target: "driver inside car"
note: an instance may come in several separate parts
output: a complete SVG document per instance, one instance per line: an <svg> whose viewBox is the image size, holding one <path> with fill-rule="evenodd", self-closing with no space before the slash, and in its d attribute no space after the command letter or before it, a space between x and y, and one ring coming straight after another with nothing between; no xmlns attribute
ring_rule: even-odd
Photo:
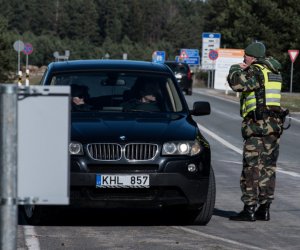
<svg viewBox="0 0 300 250"><path fill-rule="evenodd" d="M155 89L154 85L150 83L146 84L144 84L138 92L137 96L134 97L128 101L123 103L124 112L125 111L147 111L154 112L161 111L158 105L157 95L157 91Z"/></svg>

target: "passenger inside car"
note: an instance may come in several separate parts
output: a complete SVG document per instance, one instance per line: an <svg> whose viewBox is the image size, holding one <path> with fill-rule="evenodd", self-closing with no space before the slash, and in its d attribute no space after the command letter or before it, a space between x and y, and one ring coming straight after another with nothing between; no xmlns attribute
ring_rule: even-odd
<svg viewBox="0 0 300 250"><path fill-rule="evenodd" d="M76 84L72 84L71 87L71 96L72 106L71 104L72 111L90 111L92 108L92 106L86 103L87 100L89 96L88 92L88 88L85 86Z"/></svg>

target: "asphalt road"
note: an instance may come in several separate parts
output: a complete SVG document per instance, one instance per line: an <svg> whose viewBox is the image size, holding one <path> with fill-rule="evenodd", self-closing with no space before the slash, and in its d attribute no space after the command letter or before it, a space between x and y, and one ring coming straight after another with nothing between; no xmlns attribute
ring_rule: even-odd
<svg viewBox="0 0 300 250"><path fill-rule="evenodd" d="M196 119L202 132L210 143L212 150L212 163L216 176L217 194L215 210L211 222L206 226L187 226L180 223L180 215L172 214L165 214L160 211L150 210L108 210L96 211L90 210L62 211L58 214L53 214L49 224L34 227L25 225L21 217L18 229L18 249L149 249L267 249L280 249L293 250L300 249L300 150L300 118L298 114L293 114L292 127L282 135L279 155L275 200L271 207L271 222L233 222L228 220L229 216L241 210L239 179L241 168L242 139L240 133L240 126L239 107L237 102L224 98L209 90L198 89L192 96L186 97L190 107L194 101L206 100L211 103L212 112L210 116L198 117Z"/></svg>

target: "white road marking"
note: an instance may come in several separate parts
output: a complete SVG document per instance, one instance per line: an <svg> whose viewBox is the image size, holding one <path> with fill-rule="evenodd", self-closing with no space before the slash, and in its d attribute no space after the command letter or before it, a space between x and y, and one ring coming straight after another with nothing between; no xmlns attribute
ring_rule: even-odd
<svg viewBox="0 0 300 250"><path fill-rule="evenodd" d="M242 155L243 151L237 147L233 145L227 141L211 131L204 127L198 123L198 125L199 129L209 135L213 138L221 143L230 149Z"/></svg>
<svg viewBox="0 0 300 250"><path fill-rule="evenodd" d="M241 161L237 161L223 160L218 160L220 161L228 163L236 164L240 165L243 163Z"/></svg>
<svg viewBox="0 0 300 250"><path fill-rule="evenodd" d="M277 170L277 172L283 173L294 177L300 177L300 174L295 172L282 170L282 168L278 167Z"/></svg>
<svg viewBox="0 0 300 250"><path fill-rule="evenodd" d="M200 232L201 231L194 230L190 228L178 226L173 226L173 228L180 230L186 231L186 232L197 235L203 237L207 238L224 242L238 246L244 248L258 250L264 250L261 248L257 247L246 244L231 240L217 236L212 235Z"/></svg>
<svg viewBox="0 0 300 250"><path fill-rule="evenodd" d="M297 119L291 115L291 120L295 121L300 123L300 120L298 119ZM286 119L288 119L287 117Z"/></svg>
<svg viewBox="0 0 300 250"><path fill-rule="evenodd" d="M36 231L35 230L34 226L23 226L24 229L24 233L25 243L28 250L39 250L41 249L40 246Z"/></svg>
<svg viewBox="0 0 300 250"><path fill-rule="evenodd" d="M209 135L213 138L221 143L225 146L234 151L242 155L243 153L243 151L227 141L211 131L206 128L198 123L198 126L200 130ZM295 172L282 170L282 168L278 167L277 170L277 172L289 175L295 177L300 177L300 174Z"/></svg>

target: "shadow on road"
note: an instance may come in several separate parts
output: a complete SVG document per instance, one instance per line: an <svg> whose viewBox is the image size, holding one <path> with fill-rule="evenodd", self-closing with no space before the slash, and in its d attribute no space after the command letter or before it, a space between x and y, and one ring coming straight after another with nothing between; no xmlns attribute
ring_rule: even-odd
<svg viewBox="0 0 300 250"><path fill-rule="evenodd" d="M172 225L185 225L189 224L187 219L184 215L184 212L180 210L147 209L102 209L90 209L84 208L76 209L66 208L52 207L48 209L45 217L39 225L52 226L149 226ZM28 225L24 217L22 210L19 210L19 225Z"/></svg>
<svg viewBox="0 0 300 250"><path fill-rule="evenodd" d="M140 209L107 209L81 208L75 209L52 206L47 208L46 216L47 215L39 225L56 226L148 226L171 225L192 225L191 221L188 220L184 210L143 209L139 208ZM238 213L234 211L227 211L216 208L214 210L213 216L228 218ZM22 210L19 210L19 225L28 225L24 217Z"/></svg>
<svg viewBox="0 0 300 250"><path fill-rule="evenodd" d="M233 211L227 211L216 208L215 207L213 215L216 216L227 218L229 218L229 217L237 214L237 212Z"/></svg>

